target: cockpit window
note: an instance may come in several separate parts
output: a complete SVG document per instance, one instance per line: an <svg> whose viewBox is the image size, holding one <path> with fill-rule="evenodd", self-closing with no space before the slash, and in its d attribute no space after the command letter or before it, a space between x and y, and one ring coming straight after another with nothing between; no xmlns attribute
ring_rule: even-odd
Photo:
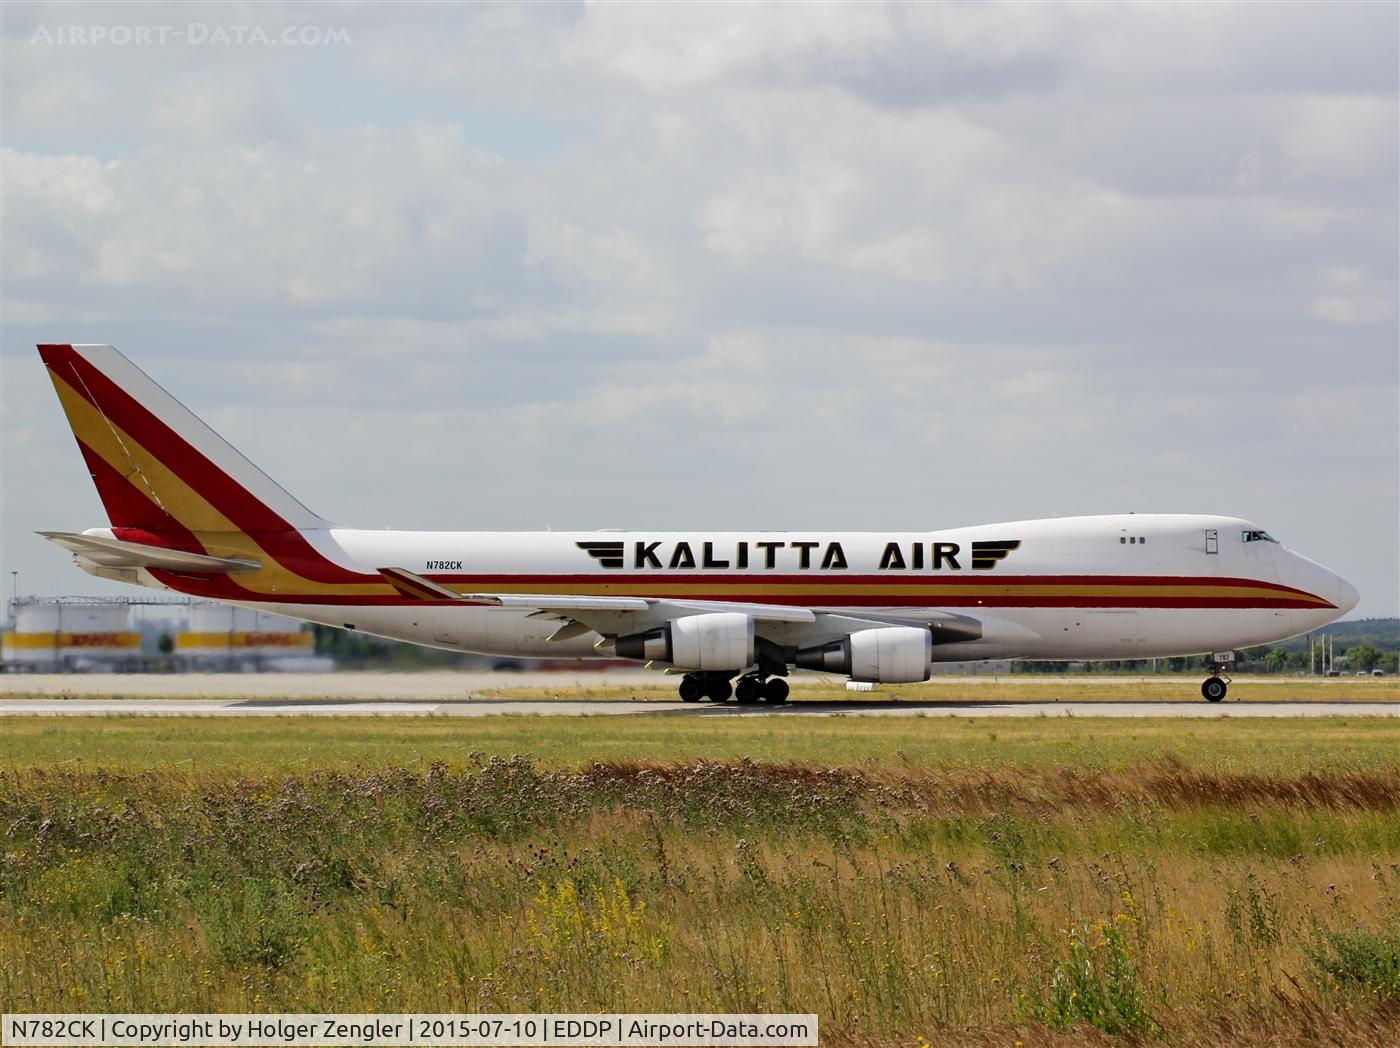
<svg viewBox="0 0 1400 1048"><path fill-rule="evenodd" d="M1246 543L1262 541L1267 542L1274 542L1279 541L1275 539L1266 532L1261 530L1247 530L1242 532L1242 541Z"/></svg>

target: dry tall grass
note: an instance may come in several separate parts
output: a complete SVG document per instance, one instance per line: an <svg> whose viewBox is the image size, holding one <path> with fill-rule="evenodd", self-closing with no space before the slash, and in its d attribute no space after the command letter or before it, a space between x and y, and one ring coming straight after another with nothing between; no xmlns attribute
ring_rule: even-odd
<svg viewBox="0 0 1400 1048"><path fill-rule="evenodd" d="M376 1011L817 1011L827 1044L1052 1044L1155 1040L1194 1044L1400 1044L1400 770L1284 775L1211 773L1168 762L1110 772L841 768L742 762L612 763L546 771L526 759L484 760L466 770L390 768L257 780L228 775L30 771L0 773L0 995L7 1010Z"/></svg>

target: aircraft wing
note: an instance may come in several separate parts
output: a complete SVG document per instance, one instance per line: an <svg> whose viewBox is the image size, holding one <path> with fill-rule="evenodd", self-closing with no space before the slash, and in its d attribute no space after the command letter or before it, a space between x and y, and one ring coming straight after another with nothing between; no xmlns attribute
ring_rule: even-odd
<svg viewBox="0 0 1400 1048"><path fill-rule="evenodd" d="M657 608L678 615L711 612L736 612L749 615L756 621L765 622L809 623L816 621L816 614L807 608L765 604L725 601L688 601L662 598L655 601Z"/></svg>
<svg viewBox="0 0 1400 1048"><path fill-rule="evenodd" d="M658 598L524 594L463 594L461 599L507 607L533 608L543 613L559 611L565 615L571 611L652 611L668 618L711 612L736 612L748 615L757 621L808 623L815 621L815 614L810 609L726 601L689 601Z"/></svg>
<svg viewBox="0 0 1400 1048"><path fill-rule="evenodd" d="M401 568L379 568L380 574L403 595L415 599L433 601L455 601L534 610L542 614L559 613L557 617L568 618L573 611L658 612L668 617L709 612L737 612L750 615L757 621L769 621L805 623L815 621L815 614L808 609L775 605L719 601L692 601L650 597L550 594L460 593Z"/></svg>
<svg viewBox="0 0 1400 1048"><path fill-rule="evenodd" d="M251 572L263 567L259 561L249 559L220 557L77 533L37 532L43 537L61 546L76 555L103 567L130 568L154 568L187 574L217 574Z"/></svg>
<svg viewBox="0 0 1400 1048"><path fill-rule="evenodd" d="M577 610L616 611L648 611L654 606L655 601L647 598L619 596L588 596L566 595L466 593L460 595L459 599L495 606L565 612Z"/></svg>

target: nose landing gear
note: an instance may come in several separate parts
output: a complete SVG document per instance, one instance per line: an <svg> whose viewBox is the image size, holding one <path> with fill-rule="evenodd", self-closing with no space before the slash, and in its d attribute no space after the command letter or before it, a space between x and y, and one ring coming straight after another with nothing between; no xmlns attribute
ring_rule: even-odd
<svg viewBox="0 0 1400 1048"><path fill-rule="evenodd" d="M1212 702L1222 701L1227 695L1227 681L1223 680L1217 676L1213 676L1202 683L1201 692L1206 700Z"/></svg>
<svg viewBox="0 0 1400 1048"><path fill-rule="evenodd" d="M1228 676L1222 678L1221 674L1233 660L1233 652L1222 652L1213 654L1210 666L1212 676L1201 685L1201 694L1209 702L1219 702L1225 699L1230 681Z"/></svg>

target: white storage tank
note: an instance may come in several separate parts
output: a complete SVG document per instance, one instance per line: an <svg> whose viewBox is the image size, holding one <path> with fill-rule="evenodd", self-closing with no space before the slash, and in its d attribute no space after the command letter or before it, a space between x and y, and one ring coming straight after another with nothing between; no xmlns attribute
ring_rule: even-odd
<svg viewBox="0 0 1400 1048"><path fill-rule="evenodd" d="M37 598L17 602L14 631L4 634L3 655L6 662L43 668L86 670L107 670L140 655L141 634L131 629L131 610L125 603Z"/></svg>
<svg viewBox="0 0 1400 1048"><path fill-rule="evenodd" d="M298 620L266 612L218 604L196 604L191 606L186 628L175 637L175 651L196 661L208 659L236 660L309 656L314 651L314 634Z"/></svg>

